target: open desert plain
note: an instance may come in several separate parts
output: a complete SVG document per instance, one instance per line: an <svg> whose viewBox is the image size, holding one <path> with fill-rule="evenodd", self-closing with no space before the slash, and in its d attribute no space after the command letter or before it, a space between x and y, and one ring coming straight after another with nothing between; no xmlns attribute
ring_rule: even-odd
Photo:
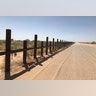
<svg viewBox="0 0 96 96"><path fill-rule="evenodd" d="M64 50L53 56L44 62L40 65L37 66L28 72L25 73L21 75L14 79L19 80L96 80L96 45L88 44L76 43L74 44L68 48Z"/></svg>

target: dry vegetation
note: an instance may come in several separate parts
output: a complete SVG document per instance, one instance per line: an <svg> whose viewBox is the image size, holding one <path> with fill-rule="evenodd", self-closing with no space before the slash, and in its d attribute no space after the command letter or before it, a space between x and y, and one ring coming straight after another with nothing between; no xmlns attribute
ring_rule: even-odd
<svg viewBox="0 0 96 96"><path fill-rule="evenodd" d="M5 49L5 40L0 40L0 51L4 51Z"/></svg>
<svg viewBox="0 0 96 96"><path fill-rule="evenodd" d="M19 52L17 53L11 54L11 73L13 74L17 72L19 72L25 69L23 66L22 68L23 64L23 54L22 53L24 52ZM23 41L19 40L15 40L11 39L11 50L22 49L23 49ZM1 56L0 57L0 79L4 79L4 75L5 63L5 55ZM33 51L35 50L31 50L27 51L27 60L28 62L33 61L31 59L33 58L34 52ZM0 52L5 52L5 45L6 47L5 43L6 44L5 40L0 40ZM34 48L34 41L27 40L28 44L27 45L28 49L30 47ZM40 56L41 52L41 49L38 49L37 52L37 56ZM41 42L39 40L37 43L38 48L39 47L41 46ZM45 46L46 43L44 41L44 46ZM45 52L45 48L44 48L44 52Z"/></svg>
<svg viewBox="0 0 96 96"><path fill-rule="evenodd" d="M23 49L23 41L19 40L13 40L12 38L11 43L11 50L22 49ZM5 40L0 40L0 51L5 51L5 42L6 44ZM29 48L30 47L34 48L34 41L27 40L28 42L27 48L28 47ZM26 53L29 55L33 55L33 50L30 50ZM39 40L37 43L37 47L40 47L41 46L41 42ZM37 54L40 55L40 49L38 49ZM46 45L45 41L44 43L44 47Z"/></svg>
<svg viewBox="0 0 96 96"><path fill-rule="evenodd" d="M90 42L80 42L78 43L90 44L96 44L96 42L94 41Z"/></svg>

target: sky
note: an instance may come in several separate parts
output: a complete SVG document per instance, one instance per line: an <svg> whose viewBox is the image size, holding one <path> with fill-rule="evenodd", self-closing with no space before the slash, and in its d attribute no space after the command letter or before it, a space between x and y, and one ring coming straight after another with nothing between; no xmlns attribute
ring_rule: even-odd
<svg viewBox="0 0 96 96"><path fill-rule="evenodd" d="M96 5L96 0L0 0L0 15L5 16L27 16L25 15L30 16L41 16L39 15L44 16L51 16L49 15L54 16L71 16L69 15L74 16L91 16L89 15L94 16L96 16L96 11L95 13Z"/></svg>
<svg viewBox="0 0 96 96"><path fill-rule="evenodd" d="M12 38L18 40L23 40L28 39L32 40L34 39L34 35L37 34L39 40L46 40L47 35L48 36L50 41L53 38L61 40L71 41L80 42L89 42L96 41L96 16L0 16L0 39L5 39L6 29L11 29L12 31Z"/></svg>

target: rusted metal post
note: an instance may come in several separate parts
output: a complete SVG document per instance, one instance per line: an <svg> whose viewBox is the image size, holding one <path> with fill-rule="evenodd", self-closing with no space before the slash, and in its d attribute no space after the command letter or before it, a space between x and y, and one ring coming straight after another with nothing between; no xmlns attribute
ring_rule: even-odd
<svg viewBox="0 0 96 96"><path fill-rule="evenodd" d="M10 58L11 44L11 30L10 29L6 29L6 50L5 63L5 80L11 79L10 78L10 64L11 60L10 59L12 58Z"/></svg>
<svg viewBox="0 0 96 96"><path fill-rule="evenodd" d="M60 41L60 50L61 48L61 39Z"/></svg>
<svg viewBox="0 0 96 96"><path fill-rule="evenodd" d="M58 38L57 40L57 51L58 49Z"/></svg>
<svg viewBox="0 0 96 96"><path fill-rule="evenodd" d="M54 41L54 37L53 40L53 53L54 51L54 44L55 46Z"/></svg>
<svg viewBox="0 0 96 96"><path fill-rule="evenodd" d="M50 40L50 54L52 53L51 46L52 48L52 44Z"/></svg>
<svg viewBox="0 0 96 96"><path fill-rule="evenodd" d="M38 58L37 57L37 35L35 35L34 38L34 59Z"/></svg>
<svg viewBox="0 0 96 96"><path fill-rule="evenodd" d="M41 55L43 58L43 40L41 43Z"/></svg>
<svg viewBox="0 0 96 96"><path fill-rule="evenodd" d="M48 55L48 37L46 37L46 55Z"/></svg>
<svg viewBox="0 0 96 96"><path fill-rule="evenodd" d="M56 42L54 42L54 52L56 49Z"/></svg>
<svg viewBox="0 0 96 96"><path fill-rule="evenodd" d="M27 40L24 40L23 45L23 50L24 48L23 55L23 63L26 64L27 63L26 59L27 55Z"/></svg>

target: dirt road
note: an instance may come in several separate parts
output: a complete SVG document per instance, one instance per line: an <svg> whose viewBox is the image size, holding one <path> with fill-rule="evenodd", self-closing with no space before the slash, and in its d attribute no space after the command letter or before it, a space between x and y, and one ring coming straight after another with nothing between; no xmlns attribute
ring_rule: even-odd
<svg viewBox="0 0 96 96"><path fill-rule="evenodd" d="M43 66L39 66L39 65L35 68L28 72L27 72L24 74L16 78L16 80L45 80L96 80L96 45L84 44L77 43L75 44L63 51L53 56L53 57L42 63Z"/></svg>

